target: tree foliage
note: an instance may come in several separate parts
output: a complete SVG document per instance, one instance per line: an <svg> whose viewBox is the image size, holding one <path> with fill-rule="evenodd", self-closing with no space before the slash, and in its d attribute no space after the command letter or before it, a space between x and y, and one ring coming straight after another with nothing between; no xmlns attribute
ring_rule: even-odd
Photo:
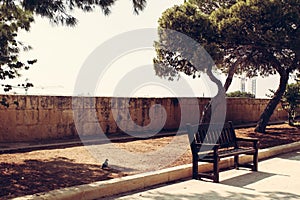
<svg viewBox="0 0 300 200"><path fill-rule="evenodd" d="M289 125L293 126L294 125L294 121L297 113L297 110L300 106L300 83L298 82L296 83L292 83L287 85L286 89L281 99L281 105L284 111L285 110L288 114L288 119ZM270 97L274 97L273 96L275 92L274 90L270 90L270 92L273 94L269 95L266 96Z"/></svg>
<svg viewBox="0 0 300 200"><path fill-rule="evenodd" d="M262 115L256 128L257 132L264 132L268 121L285 90L289 75L291 73L299 68L300 49L300 33L299 29L300 19L300 0L239 0L235 1L225 0L214 1L198 0L190 0L179 6L175 6L165 11L159 20L159 27L171 29L184 33L198 42L204 47L214 60L219 69L228 75L224 87L226 91L230 87L234 73L244 73L247 77L251 77L259 75L266 76L278 73L280 76L280 84L273 98L269 103ZM155 65L156 74L162 77L168 77L178 75L174 72L183 72L189 75L197 76L198 71L196 67L182 56L179 52L169 52L160 49L160 46L156 44L157 52L157 57L154 61ZM169 37L160 37L159 43L165 44ZM175 41L177 38L170 38Z"/></svg>
<svg viewBox="0 0 300 200"><path fill-rule="evenodd" d="M19 2L24 10L30 11L36 14L47 18L52 22L56 24L70 25L71 26L76 25L77 19L71 14L72 10L77 9L84 10L82 11L89 12L93 11L97 8L100 8L105 15L111 14L111 7L115 4L117 0L15 0L15 2ZM146 0L132 0L133 8L134 11L137 15L146 5Z"/></svg>
<svg viewBox="0 0 300 200"><path fill-rule="evenodd" d="M2 80L15 78L19 75L18 71L21 69L29 69L29 66L36 62L36 60L20 61L18 57L20 50L29 50L31 46L26 46L21 42L16 40L19 29L22 29L28 31L30 27L30 23L33 22L33 16L31 12L24 10L18 5L16 5L10 2L0 2L0 79ZM8 91L13 87L8 84L3 84L4 91ZM28 85L29 87L32 85Z"/></svg>
<svg viewBox="0 0 300 200"><path fill-rule="evenodd" d="M34 16L41 16L47 18L51 23L69 26L75 26L78 20L71 14L74 9L79 9L86 12L91 12L98 8L102 10L105 15L110 14L112 6L114 5L117 0L0 0L0 80L12 79L20 76L20 70L24 69L28 70L30 66L38 60L33 59L25 61L19 60L19 55L20 51L24 50L26 51L31 49L30 45L25 45L22 41L18 41L17 37L20 30L30 31L30 24L34 21ZM133 10L137 15L146 5L146 0L132 0L133 6ZM8 84L3 84L0 86L4 87L4 91L8 91L12 89L12 86ZM30 83L21 85L26 89L34 85Z"/></svg>
<svg viewBox="0 0 300 200"><path fill-rule="evenodd" d="M251 93L247 92L235 91L234 92L230 92L225 95L228 97L235 97L250 98L255 98L255 95Z"/></svg>
<svg viewBox="0 0 300 200"><path fill-rule="evenodd" d="M281 102L281 104L284 110L288 112L289 124L292 125L296 116L297 107L298 109L300 106L300 84L298 83L293 83L288 85L284 94L282 97Z"/></svg>

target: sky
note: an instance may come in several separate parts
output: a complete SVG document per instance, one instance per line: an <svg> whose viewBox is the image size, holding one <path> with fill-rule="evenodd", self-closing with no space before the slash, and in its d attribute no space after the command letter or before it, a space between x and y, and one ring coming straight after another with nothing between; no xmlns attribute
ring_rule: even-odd
<svg viewBox="0 0 300 200"><path fill-rule="evenodd" d="M22 54L21 58L39 60L27 71L21 71L22 77L11 81L13 85L26 81L33 83L34 87L26 91L15 88L12 92L19 94L48 95L60 95L64 96L77 95L108 96L112 96L125 95L115 92L116 85L126 85L126 83L119 83L133 71L141 66L147 66L152 69L152 60L155 56L154 48L142 48L138 50L128 52L111 61L110 65L97 81L96 90L84 94L76 92L75 88L82 69L84 64L98 47L104 43L111 40L116 36L130 31L148 28L157 28L158 24L157 22L163 11L171 7L175 4L180 5L184 0L174 0L162 1L156 0L148 1L147 6L144 11L138 15L134 14L131 2L119 0L112 9L112 13L108 16L104 16L100 10L90 13L83 13L80 11L75 11L75 15L79 21L77 27L67 27L50 24L49 20L45 18L36 17L35 22L32 26L30 32L22 32L19 34L20 40L32 46L33 50ZM209 82L208 78L204 75L200 79L194 80L189 77L182 75L182 77L192 90L192 92L185 92L181 89L170 89L169 83L151 83L136 85L129 94L131 96L154 97L171 96L188 96L192 93L196 96L212 97L216 92L216 87ZM279 78L275 76L267 78L257 78L256 96L259 98L264 98L269 89L276 89L279 83ZM240 89L240 79L236 76L229 90L230 91L235 91ZM225 78L220 75L220 79L224 82ZM155 76L154 70L148 72ZM250 87L246 83L246 91ZM87 81L90 77L85 77Z"/></svg>

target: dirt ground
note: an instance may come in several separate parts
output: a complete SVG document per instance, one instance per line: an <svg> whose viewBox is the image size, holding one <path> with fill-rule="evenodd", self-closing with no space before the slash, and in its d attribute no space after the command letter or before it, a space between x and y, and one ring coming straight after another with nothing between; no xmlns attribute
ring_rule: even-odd
<svg viewBox="0 0 300 200"><path fill-rule="evenodd" d="M119 169L112 167L101 169L101 163L91 155L87 149L82 145L77 147L62 148L49 150L40 150L23 153L4 154L0 154L0 199L5 199L37 193L50 191L56 189L78 185L125 176L129 174L134 174L135 172L128 173ZM264 148L300 141L300 129L285 124L280 125L274 125L267 128L266 134L253 133L253 128L237 129L236 132L239 137L246 137L259 138L260 142L260 148ZM150 152L161 148L168 144L172 139L172 137L163 137L163 138L140 140L115 144L118 148L122 148L129 152ZM165 167L168 167L191 163L191 154L189 150L174 162ZM179 137L186 137L185 134Z"/></svg>

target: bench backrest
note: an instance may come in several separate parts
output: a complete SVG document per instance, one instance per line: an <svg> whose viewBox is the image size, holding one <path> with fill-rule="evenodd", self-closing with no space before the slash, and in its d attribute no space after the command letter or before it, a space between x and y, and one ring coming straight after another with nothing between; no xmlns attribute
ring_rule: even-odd
<svg viewBox="0 0 300 200"><path fill-rule="evenodd" d="M195 142L196 143L220 144L220 148L234 147L237 147L236 137L232 122L227 122L229 123L219 124L209 124L187 125L188 133L189 137L189 141L192 146Z"/></svg>

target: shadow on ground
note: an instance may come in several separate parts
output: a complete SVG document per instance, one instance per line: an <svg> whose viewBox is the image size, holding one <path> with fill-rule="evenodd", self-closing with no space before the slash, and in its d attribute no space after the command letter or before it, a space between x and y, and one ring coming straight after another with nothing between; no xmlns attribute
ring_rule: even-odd
<svg viewBox="0 0 300 200"><path fill-rule="evenodd" d="M280 127L268 126L266 130L266 133L259 133L254 131L254 128L244 129L237 129L236 132L239 137L247 137L258 138L260 142L259 148L262 149L276 146L290 143L297 142L299 141L300 133L300 129L293 127L284 128L286 127Z"/></svg>
<svg viewBox="0 0 300 200"><path fill-rule="evenodd" d="M300 161L300 151L299 150L292 153L290 153L291 155L290 157L289 154L285 154L278 156L278 158L290 160L295 161Z"/></svg>
<svg viewBox="0 0 300 200"><path fill-rule="evenodd" d="M262 180L273 176L278 175L278 174L269 173L265 172L261 172L257 171L259 172L250 172L246 174L241 175L228 179L221 181L221 184L233 186L238 187L244 187L251 184L255 183ZM282 176L284 176L283 174Z"/></svg>
<svg viewBox="0 0 300 200"><path fill-rule="evenodd" d="M100 165L82 164L74 162L67 158L61 157L49 160L25 160L23 164L5 163L0 163L0 184L1 188L0 193L0 199L4 199L31 194L42 192L45 192L56 189L89 183L102 180L106 180L122 176L125 176L120 171L110 168L102 170Z"/></svg>
<svg viewBox="0 0 300 200"><path fill-rule="evenodd" d="M199 194L187 194L189 195L181 194L173 194L161 192L151 192L143 194L142 194L138 197L131 198L131 200L143 199L162 200L180 200L184 199L193 200L205 199L222 200L226 199L235 200L246 200L261 199L261 198L273 200L280 200L284 199L286 200L299 199L300 195L295 194L286 192L264 192L260 194L238 193L236 192L226 191L226 195L222 194L217 191L208 191L210 192L206 192ZM124 200L128 200L125 196Z"/></svg>

